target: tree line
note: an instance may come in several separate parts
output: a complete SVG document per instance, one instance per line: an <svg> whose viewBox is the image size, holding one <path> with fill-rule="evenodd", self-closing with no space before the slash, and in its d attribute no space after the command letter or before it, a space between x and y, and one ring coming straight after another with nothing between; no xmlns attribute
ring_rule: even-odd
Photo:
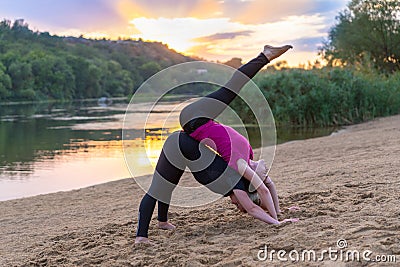
<svg viewBox="0 0 400 267"><path fill-rule="evenodd" d="M140 86L142 82L160 70L171 65L192 60L192 59L170 50L166 45L156 42L145 42L141 40L123 40L113 41L104 39L100 40L92 40L81 38L53 36L46 32L33 32L23 20L17 20L13 22L4 19L0 24L0 101L20 101L66 100L105 97L117 97L130 95Z"/></svg>

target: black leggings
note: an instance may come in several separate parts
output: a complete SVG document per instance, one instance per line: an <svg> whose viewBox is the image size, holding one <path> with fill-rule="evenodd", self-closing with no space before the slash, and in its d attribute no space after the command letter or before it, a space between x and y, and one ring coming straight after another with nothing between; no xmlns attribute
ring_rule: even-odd
<svg viewBox="0 0 400 267"><path fill-rule="evenodd" d="M225 86L185 107L180 114L180 123L185 132L176 132L169 136L165 142L156 166L151 185L148 191L143 198L139 207L138 227L136 236L147 237L150 221L157 201L158 199L158 221L162 222L166 222L172 192L179 181L186 167L190 169L196 180L200 183L206 186L212 191L222 195L227 195L241 180L241 176L234 170L228 167L228 164L220 157L200 143L189 136L190 133L210 119L215 119L232 101L237 95L243 86L264 66L269 62L262 52L261 54L244 65L239 68ZM203 166L201 162L197 161L200 157L211 160L204 169L199 164Z"/></svg>

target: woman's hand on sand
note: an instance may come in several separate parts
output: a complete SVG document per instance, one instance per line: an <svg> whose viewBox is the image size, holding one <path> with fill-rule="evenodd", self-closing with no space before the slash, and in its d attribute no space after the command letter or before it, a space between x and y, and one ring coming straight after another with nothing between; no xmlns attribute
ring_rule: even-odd
<svg viewBox="0 0 400 267"><path fill-rule="evenodd" d="M167 221L168 222L160 222L159 220L158 224L158 228L160 229L167 230L175 230L176 228L175 226Z"/></svg>

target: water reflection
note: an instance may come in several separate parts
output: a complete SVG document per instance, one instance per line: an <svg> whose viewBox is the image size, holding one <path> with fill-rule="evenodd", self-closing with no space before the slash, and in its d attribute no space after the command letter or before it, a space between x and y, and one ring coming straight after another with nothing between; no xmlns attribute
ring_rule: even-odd
<svg viewBox="0 0 400 267"><path fill-rule="evenodd" d="M0 200L8 199L82 187L131 176L125 165L122 149L121 134L122 122L127 104L123 101L115 101L111 106L98 106L96 102L82 102L62 104L16 105L0 106ZM159 129L148 129L144 140L140 138L143 130L139 128L131 130L132 147L146 146L148 155L154 166L163 143L163 138ZM145 174L151 173L153 167L143 167L139 160L134 173ZM173 103L166 103L155 108L155 113L160 114L170 112L170 108ZM145 110L144 106L137 105L137 114L143 116L141 109ZM152 124L159 124L163 116L159 116ZM145 155L138 155L138 159L143 158Z"/></svg>

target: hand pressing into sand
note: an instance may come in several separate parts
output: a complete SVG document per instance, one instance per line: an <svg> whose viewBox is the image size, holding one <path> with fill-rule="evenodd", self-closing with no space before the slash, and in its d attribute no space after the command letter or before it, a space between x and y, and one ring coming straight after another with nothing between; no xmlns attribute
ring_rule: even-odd
<svg viewBox="0 0 400 267"><path fill-rule="evenodd" d="M267 223L277 225L288 222L296 222L300 219L296 218L287 219L280 221L276 218L273 217L260 206L256 205L250 198L247 192L239 189L234 189L232 194L230 196L232 204L236 205L239 210L243 212L246 212L253 217Z"/></svg>
<svg viewBox="0 0 400 267"><path fill-rule="evenodd" d="M289 222L294 223L299 221L301 219L297 218L288 218L290 219L285 219L281 221L280 220L280 224L289 223ZM300 207L296 206L292 206L288 208L287 208L289 212L292 211L300 211L301 209Z"/></svg>

